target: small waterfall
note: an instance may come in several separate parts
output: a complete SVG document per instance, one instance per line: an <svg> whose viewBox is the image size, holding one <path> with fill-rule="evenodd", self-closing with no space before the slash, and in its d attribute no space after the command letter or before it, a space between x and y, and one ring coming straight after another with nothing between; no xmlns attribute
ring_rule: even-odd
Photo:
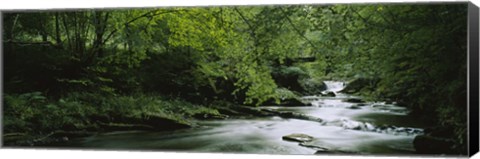
<svg viewBox="0 0 480 159"><path fill-rule="evenodd" d="M327 89L326 91L337 92L342 90L342 88L343 90L345 86L345 82L337 81L324 81L325 85L326 83Z"/></svg>

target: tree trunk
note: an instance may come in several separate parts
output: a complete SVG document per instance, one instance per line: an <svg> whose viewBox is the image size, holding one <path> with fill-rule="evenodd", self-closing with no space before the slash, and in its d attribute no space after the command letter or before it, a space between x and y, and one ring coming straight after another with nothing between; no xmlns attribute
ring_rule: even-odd
<svg viewBox="0 0 480 159"><path fill-rule="evenodd" d="M56 35L55 39L57 44L57 46L61 47L62 46L62 42L60 34L59 18L58 15L59 17L59 13L57 13L59 12L55 13L55 33Z"/></svg>
<svg viewBox="0 0 480 159"><path fill-rule="evenodd" d="M14 34L15 36L14 32L16 24L20 15L18 13L16 16L15 14L15 19L14 20L11 28L11 32L10 35L9 40L14 41L15 41L14 37L15 38Z"/></svg>
<svg viewBox="0 0 480 159"><path fill-rule="evenodd" d="M64 14L63 19L63 24L66 32L68 44L68 50L73 50L72 37L70 35L69 27L67 21L67 16L68 15ZM72 53L73 55L73 52Z"/></svg>

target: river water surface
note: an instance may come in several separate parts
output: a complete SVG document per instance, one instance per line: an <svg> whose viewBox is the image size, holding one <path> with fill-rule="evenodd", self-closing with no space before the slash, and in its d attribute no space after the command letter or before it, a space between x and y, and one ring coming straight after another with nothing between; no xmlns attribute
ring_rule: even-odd
<svg viewBox="0 0 480 159"><path fill-rule="evenodd" d="M329 91L336 92L336 97L329 97L307 96L302 98L306 101L310 101L313 106L284 107L270 106L261 107L275 110L296 112L324 119L322 123L314 121L291 119L286 119L278 117L271 117L247 119L234 119L199 121L201 126L197 128L167 132L118 132L101 134L89 137L75 139L52 146L56 147L68 147L94 149L112 149L177 151L200 152L254 153L259 154L313 154L320 150L327 149L332 152L371 154L413 154L414 150L412 142L415 136L422 133L421 125L411 117L407 115L408 109L394 105L382 103L367 103L359 107L356 103L343 102L348 98L359 98L337 92L343 89L344 82L325 81ZM288 135L293 133L300 133L309 135L315 138L312 142L304 143L302 147L298 142L294 142L282 140L282 136Z"/></svg>

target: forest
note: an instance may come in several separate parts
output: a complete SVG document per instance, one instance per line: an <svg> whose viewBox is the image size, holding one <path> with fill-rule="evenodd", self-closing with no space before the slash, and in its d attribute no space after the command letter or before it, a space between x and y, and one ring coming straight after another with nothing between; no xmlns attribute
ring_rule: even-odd
<svg viewBox="0 0 480 159"><path fill-rule="evenodd" d="M426 4L353 4L331 5L225 6L209 7L175 7L131 9L41 10L4 12L2 29L3 63L3 111L2 120L4 145L42 145L57 137L61 139L88 136L94 133L128 130L168 131L196 127L199 120L225 120L233 116L266 115L257 109L266 105L289 106L302 104L302 96L322 94L327 88L324 81L343 81L348 85L340 92L364 97L366 102L383 101L392 101L412 111L408 115L429 125L425 130L426 136L450 143L446 149L439 148L430 153L467 154L467 3L462 3Z"/></svg>

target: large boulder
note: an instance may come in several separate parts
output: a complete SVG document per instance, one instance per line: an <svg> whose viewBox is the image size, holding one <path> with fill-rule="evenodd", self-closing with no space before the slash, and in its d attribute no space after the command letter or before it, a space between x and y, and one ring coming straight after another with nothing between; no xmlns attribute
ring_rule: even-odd
<svg viewBox="0 0 480 159"><path fill-rule="evenodd" d="M316 150L315 154L359 154L359 152L351 151L352 150L347 150L341 147L327 143L321 140L315 139L313 141L307 142L302 142L298 145Z"/></svg>
<svg viewBox="0 0 480 159"><path fill-rule="evenodd" d="M323 119L312 116L307 115L300 113L293 112L287 111L280 111L269 109L261 109L260 108L261 112L267 113L273 115L275 115L283 118L287 118L296 119L312 121L317 122L323 123L324 122Z"/></svg>
<svg viewBox="0 0 480 159"><path fill-rule="evenodd" d="M452 154L459 153L457 148L455 148L454 131L453 127L443 127L437 126L439 127L431 127L424 129L424 135L420 135L416 136L413 142L416 152L420 154Z"/></svg>
<svg viewBox="0 0 480 159"><path fill-rule="evenodd" d="M299 92L305 95L313 95L320 94L327 89L327 86L323 81L314 79L305 79L300 81L300 85L301 85L304 91L303 92Z"/></svg>
<svg viewBox="0 0 480 159"><path fill-rule="evenodd" d="M272 77L277 85L280 87L283 87L288 89L292 91L298 92L300 93L305 91L303 86L301 85L300 80L308 76L308 73L303 69L299 67L291 66L277 66L272 69Z"/></svg>
<svg viewBox="0 0 480 159"><path fill-rule="evenodd" d="M311 121L320 122L320 123L323 122L323 119L311 116L306 115L304 114L292 112L288 112L288 111L286 112L282 111L277 114L277 115L283 118L292 118L296 119L305 120Z"/></svg>
<svg viewBox="0 0 480 159"><path fill-rule="evenodd" d="M362 90L362 89L366 89L373 90L378 82L379 82L379 79L363 78L358 78L348 82L348 83L344 89L340 91L342 93L353 94L358 92Z"/></svg>
<svg viewBox="0 0 480 159"><path fill-rule="evenodd" d="M361 154L358 152L352 151L336 150L318 150L313 154L317 155L324 154Z"/></svg>
<svg viewBox="0 0 480 159"><path fill-rule="evenodd" d="M305 134L295 133L293 134L287 135L282 137L283 140L293 141L300 142L308 142L313 140L315 138L313 137Z"/></svg>

